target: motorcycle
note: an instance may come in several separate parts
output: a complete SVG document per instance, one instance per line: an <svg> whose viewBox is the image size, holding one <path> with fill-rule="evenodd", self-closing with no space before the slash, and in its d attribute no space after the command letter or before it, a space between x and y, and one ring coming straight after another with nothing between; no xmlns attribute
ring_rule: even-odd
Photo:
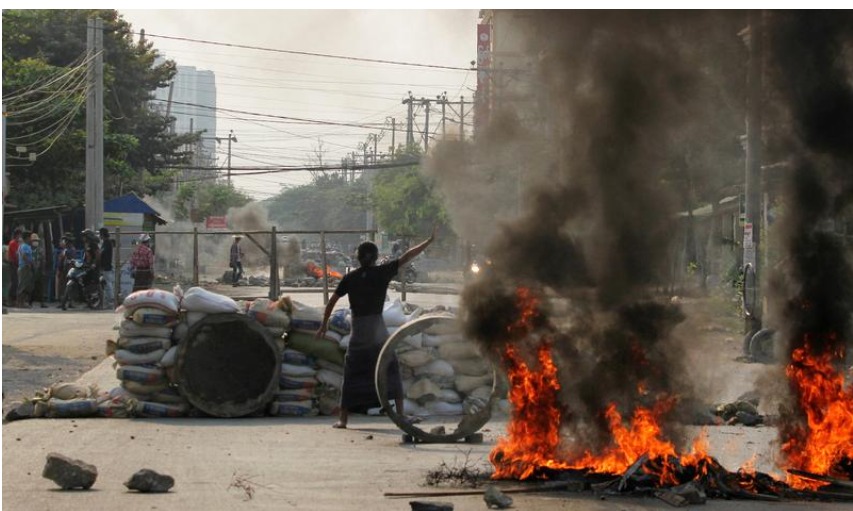
<svg viewBox="0 0 853 511"><path fill-rule="evenodd" d="M400 274L402 273L405 280L406 284L412 284L416 282L417 278L417 269L414 262L409 262L405 267L401 268L398 273L392 280L400 282ZM393 260L398 258L394 257L385 256L378 261L378 264L384 264Z"/></svg>
<svg viewBox="0 0 853 511"><path fill-rule="evenodd" d="M62 310L67 310L68 307L73 307L73 302L76 301L84 302L90 309L102 308L104 301L105 280L96 267L90 264L86 264L79 260L77 260L68 272L65 290L62 298L61 305Z"/></svg>

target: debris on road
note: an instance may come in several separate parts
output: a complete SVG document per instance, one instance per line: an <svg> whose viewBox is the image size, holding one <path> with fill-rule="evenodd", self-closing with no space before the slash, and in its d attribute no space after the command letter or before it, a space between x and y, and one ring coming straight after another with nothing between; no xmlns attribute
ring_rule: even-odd
<svg viewBox="0 0 853 511"><path fill-rule="evenodd" d="M409 501L412 511L453 511L454 507L452 503L444 502Z"/></svg>
<svg viewBox="0 0 853 511"><path fill-rule="evenodd" d="M499 509L506 509L512 506L513 499L505 494L493 484L489 484L485 488L484 496L483 497L487 507L490 509L494 508Z"/></svg>
<svg viewBox="0 0 853 511"><path fill-rule="evenodd" d="M130 479L123 484L130 490L135 490L144 493L164 493L169 491L174 485L174 478L168 475L162 474L150 469L141 469L132 475Z"/></svg>
<svg viewBox="0 0 853 511"><path fill-rule="evenodd" d="M55 482L58 486L64 490L68 490L77 488L88 489L94 484L98 474L97 468L93 465L84 462L80 460L72 459L61 454L57 453L49 453L47 457L47 461L43 471L42 476Z"/></svg>

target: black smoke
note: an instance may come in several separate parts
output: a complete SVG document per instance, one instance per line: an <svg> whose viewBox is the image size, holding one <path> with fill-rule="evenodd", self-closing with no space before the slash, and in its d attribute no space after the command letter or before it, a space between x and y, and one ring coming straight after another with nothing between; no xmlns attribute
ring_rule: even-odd
<svg viewBox="0 0 853 511"><path fill-rule="evenodd" d="M650 406L663 396L689 397L692 392L685 370L683 344L671 335L673 328L685 318L677 306L655 298L651 290L663 280L674 238L677 207L662 174L679 150L678 137L698 119L695 109L699 72L689 56L690 38L702 23L702 13L541 11L517 16L528 38L528 53L536 63L533 79L540 107L534 127L537 137L513 125L511 135L494 129L481 136L467 161L511 145L515 153L501 163L505 169L514 167L525 187L517 216L500 224L489 242L487 254L492 263L481 278L464 289L462 299L463 319L467 334L498 354L506 342L534 345L537 337L511 335L507 328L520 315L515 288L527 287L543 300L538 316L542 334L552 339L567 408L564 429L578 441L570 447L580 450L599 447L610 438L602 412L613 402L626 417L639 405ZM434 173L466 172L440 151L431 164ZM560 302L569 314L549 315L550 303ZM452 202L454 190L444 189Z"/></svg>

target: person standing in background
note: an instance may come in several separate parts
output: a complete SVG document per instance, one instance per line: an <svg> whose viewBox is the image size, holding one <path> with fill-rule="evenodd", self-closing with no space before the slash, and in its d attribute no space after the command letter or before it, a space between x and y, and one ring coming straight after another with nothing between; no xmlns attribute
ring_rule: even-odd
<svg viewBox="0 0 853 511"><path fill-rule="evenodd" d="M104 293L104 307L115 308L114 299L114 283L115 277L113 269L113 248L108 229L104 227L99 229L99 236L100 240L99 249L100 254L98 260L98 266L105 280Z"/></svg>
<svg viewBox="0 0 853 511"><path fill-rule="evenodd" d="M19 227L14 229L13 238L9 242L6 254L6 258L11 266L11 282L8 295L10 300L15 300L17 303L18 287L18 250L22 242L22 229Z"/></svg>
<svg viewBox="0 0 853 511"><path fill-rule="evenodd" d="M232 269L232 280L233 286L237 286L239 281L242 277L243 274L242 259L244 255L242 248L239 244L242 238L242 235L233 235L234 240L230 250L230 260L229 264Z"/></svg>
<svg viewBox="0 0 853 511"><path fill-rule="evenodd" d="M136 248L131 256L130 262L131 276L134 278L133 291L136 291L151 288L153 283L153 276L154 256L153 252L150 248L150 237L146 232L139 236L138 243Z"/></svg>
<svg viewBox="0 0 853 511"><path fill-rule="evenodd" d="M41 308L46 308L45 299L46 290L45 287L46 283L45 276L45 260L43 248L40 245L40 239L35 232L30 237L30 244L32 255L33 286L30 295L28 304L31 308L34 301L39 300Z"/></svg>
<svg viewBox="0 0 853 511"><path fill-rule="evenodd" d="M22 239L22 241L17 252L18 269L17 306L24 308L31 308L30 304L34 281L33 255L31 245L30 247L29 232Z"/></svg>
<svg viewBox="0 0 853 511"><path fill-rule="evenodd" d="M68 270L70 269L76 256L76 252L73 246L70 236L67 234L60 239L59 244L54 261L55 263L54 272L56 295L57 299L61 301L64 294Z"/></svg>

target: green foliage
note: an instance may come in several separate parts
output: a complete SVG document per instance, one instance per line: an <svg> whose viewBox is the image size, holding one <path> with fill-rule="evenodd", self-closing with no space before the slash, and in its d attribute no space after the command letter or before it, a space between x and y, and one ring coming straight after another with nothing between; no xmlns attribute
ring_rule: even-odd
<svg viewBox="0 0 853 511"><path fill-rule="evenodd" d="M313 183L288 189L267 201L270 219L282 229L321 230L363 229L366 225L366 206L367 188L363 180L358 180L354 183L349 183L343 175L327 173L315 176Z"/></svg>
<svg viewBox="0 0 853 511"><path fill-rule="evenodd" d="M177 220L189 220L193 222L200 222L209 216L221 216L226 214L229 208L242 206L250 202L251 198L241 192L226 184L206 182L183 184L178 190L175 202L174 209Z"/></svg>
<svg viewBox="0 0 853 511"><path fill-rule="evenodd" d="M114 10L3 10L3 97L7 98L66 73L79 64L86 51L87 19L96 16L104 20L104 108L105 112L104 157L104 181L105 199L132 191L142 195L151 191L151 178L162 175L166 170L190 160L190 154L184 149L200 135L169 135L167 119L147 106L156 88L167 85L176 72L174 62L170 61L155 66L154 61L158 54L150 42L134 43L131 26ZM13 160L9 168L10 180L9 202L23 208L60 204L79 205L83 203L85 182L85 108L74 109L83 99L83 83L76 80L56 89L47 87L7 105L9 113L7 129L9 140L29 140L28 152L42 153L33 164L25 160ZM47 138L39 135L52 133L51 126L68 113L70 121L66 129L57 131L57 136ZM28 104L38 106L26 116L21 113Z"/></svg>

